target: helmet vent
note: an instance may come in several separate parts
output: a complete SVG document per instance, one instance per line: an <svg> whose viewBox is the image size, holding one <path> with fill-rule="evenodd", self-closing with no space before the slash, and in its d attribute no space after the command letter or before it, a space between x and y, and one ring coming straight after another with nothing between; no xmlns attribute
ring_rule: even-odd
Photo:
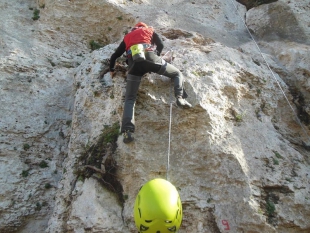
<svg viewBox="0 0 310 233"><path fill-rule="evenodd" d="M141 223L140 227L140 231L146 231L150 228L149 227L143 226Z"/></svg>
<svg viewBox="0 0 310 233"><path fill-rule="evenodd" d="M140 195L138 195L138 207L140 204Z"/></svg>
<svg viewBox="0 0 310 233"><path fill-rule="evenodd" d="M153 221L151 220L145 220L145 222L150 223Z"/></svg>
<svg viewBox="0 0 310 233"><path fill-rule="evenodd" d="M140 217L141 219L141 212L140 208L138 208Z"/></svg>
<svg viewBox="0 0 310 233"><path fill-rule="evenodd" d="M179 209L178 208L176 215L176 220L178 217Z"/></svg>
<svg viewBox="0 0 310 233"><path fill-rule="evenodd" d="M168 228L169 231L174 232L176 231L176 226L172 226L174 227Z"/></svg>
<svg viewBox="0 0 310 233"><path fill-rule="evenodd" d="M165 220L165 223L171 223L173 222L169 220Z"/></svg>

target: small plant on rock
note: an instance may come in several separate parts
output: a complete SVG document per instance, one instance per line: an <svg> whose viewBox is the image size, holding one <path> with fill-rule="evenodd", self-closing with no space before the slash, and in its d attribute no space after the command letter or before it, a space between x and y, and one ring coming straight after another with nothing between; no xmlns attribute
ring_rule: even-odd
<svg viewBox="0 0 310 233"><path fill-rule="evenodd" d="M234 109L230 110L232 111L232 115L233 115L235 121L238 122L242 122L244 117L246 113L245 112L241 113L238 112Z"/></svg>
<svg viewBox="0 0 310 233"><path fill-rule="evenodd" d="M237 122L241 122L243 118L241 114L237 114L235 117L235 119Z"/></svg>
<svg viewBox="0 0 310 233"><path fill-rule="evenodd" d="M39 165L40 168L44 168L48 167L48 165L46 161L44 160L42 160Z"/></svg>
<svg viewBox="0 0 310 233"><path fill-rule="evenodd" d="M35 209L36 211L40 211L42 207L41 203L39 202L37 202L36 205Z"/></svg>
<svg viewBox="0 0 310 233"><path fill-rule="evenodd" d="M38 20L40 17L39 13L40 15L40 10L36 9L34 9L33 14L32 20L33 19L34 20Z"/></svg>
<svg viewBox="0 0 310 233"><path fill-rule="evenodd" d="M23 176L21 177L25 177L24 178L28 176L29 174L28 170L23 170L21 174Z"/></svg>
<svg viewBox="0 0 310 233"><path fill-rule="evenodd" d="M119 199L120 203L124 203L124 199L126 199L126 195L123 194L123 189L121 183L117 180L116 172L118 167L113 155L117 147L117 141L119 134L119 123L117 122L112 125L105 125L95 144L86 146L85 151L79 158L79 165L75 169L74 173L77 177L77 180L83 181L86 178L92 177L96 179L105 187L109 190L117 194Z"/></svg>
<svg viewBox="0 0 310 233"><path fill-rule="evenodd" d="M24 150L26 150L30 149L30 145L28 144L24 144L23 147Z"/></svg>
<svg viewBox="0 0 310 233"><path fill-rule="evenodd" d="M66 123L67 126L71 126L72 120L67 120Z"/></svg>
<svg viewBox="0 0 310 233"><path fill-rule="evenodd" d="M277 151L273 151L276 157L280 159L284 159L283 158Z"/></svg>
<svg viewBox="0 0 310 233"><path fill-rule="evenodd" d="M49 183L46 183L45 185L45 189L49 189L53 186Z"/></svg>
<svg viewBox="0 0 310 233"><path fill-rule="evenodd" d="M101 44L100 43L93 40L92 39L89 43L90 46L92 51L96 50L104 46L105 45Z"/></svg>
<svg viewBox="0 0 310 233"><path fill-rule="evenodd" d="M271 201L267 200L269 201L266 201L266 208L267 214L268 216L272 216L275 212L275 204Z"/></svg>
<svg viewBox="0 0 310 233"><path fill-rule="evenodd" d="M273 158L273 164L275 165L279 165L279 160L275 158Z"/></svg>

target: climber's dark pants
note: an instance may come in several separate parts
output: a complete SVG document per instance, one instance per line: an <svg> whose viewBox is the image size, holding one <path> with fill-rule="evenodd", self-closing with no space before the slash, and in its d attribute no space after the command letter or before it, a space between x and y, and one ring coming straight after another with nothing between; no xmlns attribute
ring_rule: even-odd
<svg viewBox="0 0 310 233"><path fill-rule="evenodd" d="M174 83L174 88L175 96L183 96L183 76L181 72L177 68L170 64L164 61L161 57L157 56L154 52L145 52L146 60L138 62L133 62L131 56L128 60L129 69L127 77L127 83L125 97L124 110L123 114L121 132L125 132L127 130L134 132L135 128L134 115L134 110L137 94L141 80L143 75L149 72L157 73L163 75L172 79Z"/></svg>

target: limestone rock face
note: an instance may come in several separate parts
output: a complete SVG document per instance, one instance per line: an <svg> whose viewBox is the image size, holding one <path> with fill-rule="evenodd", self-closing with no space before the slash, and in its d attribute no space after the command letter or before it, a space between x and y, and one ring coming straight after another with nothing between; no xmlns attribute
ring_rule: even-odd
<svg viewBox="0 0 310 233"><path fill-rule="evenodd" d="M310 17L308 13L310 9L309 1L297 1L279 0L273 3L261 5L257 7L253 8L247 12L246 21L249 27L259 39L270 41L291 41L309 45L310 43L310 29L309 27Z"/></svg>
<svg viewBox="0 0 310 233"><path fill-rule="evenodd" d="M246 22L255 37L261 40L260 44L263 51L273 55L277 60L279 65L285 67L284 72L281 72L281 76L289 86L297 108L296 112L304 122L309 123L309 71L310 65L308 61L310 54L309 50L310 38L310 31L309 27L310 17L308 13L310 9L309 3L306 1L286 1L282 0L274 3L261 5L261 6L253 8L246 13Z"/></svg>
<svg viewBox="0 0 310 233"><path fill-rule="evenodd" d="M310 231L309 136L309 46L308 17L297 12L305 12L307 5L302 1L280 1L255 7L250 10L235 1L167 1L154 0L60 1L50 0L11 2L0 0L1 9L0 42L1 103L0 186L0 232L46 232L50 233L77 232L136 232L133 216L134 201L141 185L154 178L168 179L178 190L183 204L183 221L179 232L263 232L304 233ZM126 63L123 57L118 59L116 76L112 79L108 71L108 60L117 47L124 33L138 20L152 25L164 41L166 57L183 72L188 99L193 105L193 109L185 110L176 107L170 79L156 74L147 74L142 78L135 109L136 129L134 143L124 144L118 130L122 115L126 81ZM288 21L280 25L272 17L295 19L298 24L295 29ZM244 17L260 48L252 41L238 13ZM34 20L35 8L40 10L39 19ZM99 45L104 47L93 51Z"/></svg>

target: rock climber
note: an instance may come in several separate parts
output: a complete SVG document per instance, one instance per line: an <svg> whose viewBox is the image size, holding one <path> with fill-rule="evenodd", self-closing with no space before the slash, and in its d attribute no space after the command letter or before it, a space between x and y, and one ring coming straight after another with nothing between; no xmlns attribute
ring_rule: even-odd
<svg viewBox="0 0 310 233"><path fill-rule="evenodd" d="M192 105L185 100L187 95L183 87L183 76L179 69L168 63L160 57L160 55L164 47L163 43L158 34L154 31L153 27L150 27L142 22L138 22L129 33L125 35L122 41L116 50L111 56L110 61L110 73L113 78L115 70L114 68L116 59L122 55L125 51L127 53L128 65L127 81L124 108L121 129L121 133L123 133L123 143L131 143L135 138L131 135L135 131L134 110L138 89L143 75L149 72L153 72L171 78L174 83L174 92L177 105L182 108L190 108Z"/></svg>

